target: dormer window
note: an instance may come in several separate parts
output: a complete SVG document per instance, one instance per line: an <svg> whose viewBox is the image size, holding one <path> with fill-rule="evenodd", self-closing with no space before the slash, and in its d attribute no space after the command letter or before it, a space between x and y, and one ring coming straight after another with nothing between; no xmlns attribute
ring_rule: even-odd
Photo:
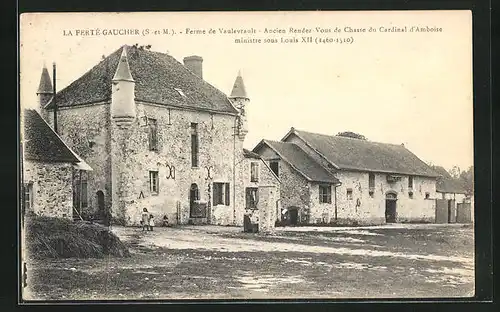
<svg viewBox="0 0 500 312"><path fill-rule="evenodd" d="M373 173L369 173L369 193L370 197L373 197L374 193L375 185L375 174Z"/></svg>
<svg viewBox="0 0 500 312"><path fill-rule="evenodd" d="M179 94L180 95L185 98L186 98L186 96L182 90L183 89L178 88L174 88L174 90L176 90Z"/></svg>
<svg viewBox="0 0 500 312"><path fill-rule="evenodd" d="M251 162L251 182L258 182L259 180L259 164L256 162Z"/></svg>
<svg viewBox="0 0 500 312"><path fill-rule="evenodd" d="M408 179L408 189L412 190L413 188L413 176L409 176Z"/></svg>
<svg viewBox="0 0 500 312"><path fill-rule="evenodd" d="M148 130L149 150L154 151L158 151L157 124L157 119L147 118Z"/></svg>
<svg viewBox="0 0 500 312"><path fill-rule="evenodd" d="M401 176L396 175L392 175L391 174L387 175L387 182L389 183L393 183L397 182L401 180Z"/></svg>

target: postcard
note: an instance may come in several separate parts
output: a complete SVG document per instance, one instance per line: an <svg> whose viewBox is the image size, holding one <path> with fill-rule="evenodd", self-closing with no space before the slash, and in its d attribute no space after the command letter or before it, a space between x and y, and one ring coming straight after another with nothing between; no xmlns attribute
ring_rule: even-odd
<svg viewBox="0 0 500 312"><path fill-rule="evenodd" d="M375 11L24 13L20 17L21 167L22 173L20 286L24 302L36 301L222 299L366 299L471 297L475 295L474 242L472 27L471 11Z"/></svg>

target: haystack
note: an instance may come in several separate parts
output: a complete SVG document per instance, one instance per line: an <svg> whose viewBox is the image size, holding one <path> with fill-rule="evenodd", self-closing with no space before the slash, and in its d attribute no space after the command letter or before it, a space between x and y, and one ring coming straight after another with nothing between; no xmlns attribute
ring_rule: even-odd
<svg viewBox="0 0 500 312"><path fill-rule="evenodd" d="M35 258L101 258L107 255L119 257L126 257L130 255L128 249L120 240L120 239L107 228L99 224L92 224L85 222L75 222L71 220L56 218L36 216L30 216L26 221L26 231L25 236L26 248L29 256Z"/></svg>

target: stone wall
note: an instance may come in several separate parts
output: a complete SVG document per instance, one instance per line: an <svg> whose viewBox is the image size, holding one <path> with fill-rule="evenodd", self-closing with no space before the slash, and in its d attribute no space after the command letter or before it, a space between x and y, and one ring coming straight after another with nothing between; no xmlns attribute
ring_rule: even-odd
<svg viewBox="0 0 500 312"><path fill-rule="evenodd" d="M118 148L119 141L125 138L127 143L124 147L124 159L120 168L123 174L117 179L123 186L120 196L125 200L124 212L113 211L116 217L125 216L125 224L138 224L141 212L145 206L159 221L166 214L171 223L188 223L190 216L189 197L190 187L194 182L198 187L200 200L212 206L213 182L230 183L231 205L212 207L209 221L216 224L234 224L234 199L235 183L242 183L233 178L233 167L236 160L234 155L242 153L242 142L233 136L236 116L195 111L172 109L144 103L136 103L137 117L128 132L113 127L112 146ZM198 123L199 153L199 163L197 168L191 166L191 123ZM153 118L157 120L158 136L158 151L149 151L148 127L143 117ZM156 195L150 191L149 171L158 171L159 181L159 191ZM120 162L118 153L112 151L113 161ZM177 208L180 207L180 216Z"/></svg>
<svg viewBox="0 0 500 312"><path fill-rule="evenodd" d="M319 196L319 189L320 183L311 182L309 183L311 198L311 203L309 223L312 224L327 224L333 222L335 217L335 186L331 184L331 203L320 203Z"/></svg>
<svg viewBox="0 0 500 312"><path fill-rule="evenodd" d="M397 207L396 205L397 222L433 222L435 214L435 200L436 196L435 185L435 179L420 177L414 177L413 186L413 198L409 198L408 180L408 176L403 176L400 181L393 183L388 183L386 179L386 174L379 173L375 174L375 186L373 196L369 196L368 172L340 171L337 174L337 178L341 181L342 185L337 188L337 203L338 219L339 223L380 224L385 223L385 203L386 193L390 191L397 193ZM352 199L347 199L347 189L352 189ZM425 199L425 192L429 192L429 199Z"/></svg>
<svg viewBox="0 0 500 312"><path fill-rule="evenodd" d="M105 194L105 206L111 210L115 219L119 219L126 224L135 224L139 222L142 208L146 207L155 217L158 223L166 214L170 223L189 223L189 191L192 183L196 183L199 189L200 200L207 203L211 210L207 222L215 224L224 224L243 225L245 195L244 190L246 186L243 181L249 180L249 164L244 158L242 152L242 140L233 136L236 116L224 114L213 114L206 112L182 110L144 103L136 103L136 118L128 130L120 129L110 122L109 102L72 108L60 109L58 116L58 126L60 135L70 147L84 159L95 171L89 172L88 185L89 212L95 212L97 204L96 192L100 190ZM212 207L213 182L230 183L230 205L220 205ZM199 165L195 168L191 167L191 154L190 129L191 123L198 123L199 151ZM158 151L149 151L148 130L144 117L156 119L158 127ZM158 171L159 179L159 194L151 194L149 182L149 171ZM260 176L264 184L271 180L264 174ZM233 177L234 166L240 171ZM52 124L50 110L48 124ZM116 191L113 199L112 184ZM112 162L116 169L112 171ZM239 170L237 163L241 163Z"/></svg>
<svg viewBox="0 0 500 312"><path fill-rule="evenodd" d="M260 224L261 221L265 223L264 228L267 229L271 226L274 227L275 222L279 216L281 209L281 203L279 195L281 187L279 179L273 173L264 160L251 158L242 158L237 166L237 178L244 183L238 185L236 204L238 208L237 211L237 225L243 225L243 218L244 214L249 215L252 221ZM246 187L255 187L259 188L259 209L247 209L246 204ZM251 163L258 163L258 181L254 182L251 181ZM265 196L266 192L270 192L273 194L267 196L270 198L264 199L263 203L266 210L262 212L260 206L261 195ZM271 202L272 200L273 211L267 211L271 206ZM267 219L260 219L264 214ZM274 191L268 191L267 188L272 188Z"/></svg>
<svg viewBox="0 0 500 312"><path fill-rule="evenodd" d="M280 193L280 202L281 208L289 210L292 207L297 207L298 211L299 223L309 223L309 213L312 203L312 199L309 182L286 162L282 160L278 160L278 176L281 182ZM270 160L276 160L279 156L270 148L264 145L259 152L262 158L269 164ZM276 217L281 220L282 217L281 213Z"/></svg>
<svg viewBox="0 0 500 312"><path fill-rule="evenodd" d="M336 188L332 189L332 198L337 197L337 222L342 223L351 224L355 223L362 224L380 224L385 223L385 195L387 191L395 191L397 194L397 222L433 222L435 205L434 200L425 200L425 192L429 192L430 199L436 198L435 179L420 177L414 177L413 198L409 198L408 189L408 176L404 176L400 182L389 184L386 179L386 174L379 173L375 174L375 188L373 197L369 195L368 172L347 171L337 170L326 160L294 134L288 137L286 141L297 144L303 149L314 159L338 178L343 185ZM352 200L347 200L347 188L352 189Z"/></svg>
<svg viewBox="0 0 500 312"><path fill-rule="evenodd" d="M274 232L276 217L276 202L279 197L279 193L277 188L273 185L269 185L265 186L259 186L259 200L258 204L259 216L259 232L264 233L272 233Z"/></svg>
<svg viewBox="0 0 500 312"><path fill-rule="evenodd" d="M94 213L98 210L97 203L97 192L102 191L104 195L105 208L110 209L111 205L111 187L110 142L110 133L109 128L110 124L109 103L103 103L99 104L89 105L70 108L60 108L58 112L58 130L59 134L66 144L92 167L93 171L87 172L88 180L88 207L83 209L83 213ZM49 119L49 124L53 125L53 111L49 111L46 115Z"/></svg>
<svg viewBox="0 0 500 312"><path fill-rule="evenodd" d="M72 178L72 165L69 163L46 163L42 162L25 160L23 164L23 182L26 184L32 183L33 191L33 211L39 215L54 217L72 218L73 205Z"/></svg>

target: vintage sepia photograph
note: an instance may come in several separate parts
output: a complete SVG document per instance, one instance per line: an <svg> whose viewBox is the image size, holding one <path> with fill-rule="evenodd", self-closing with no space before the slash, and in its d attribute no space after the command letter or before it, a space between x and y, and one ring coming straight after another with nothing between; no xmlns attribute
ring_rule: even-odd
<svg viewBox="0 0 500 312"><path fill-rule="evenodd" d="M20 18L20 168L21 293L23 302L109 300L320 299L465 298L475 295L472 43L472 15L470 11L438 11L175 12L84 13L23 13Z"/></svg>

